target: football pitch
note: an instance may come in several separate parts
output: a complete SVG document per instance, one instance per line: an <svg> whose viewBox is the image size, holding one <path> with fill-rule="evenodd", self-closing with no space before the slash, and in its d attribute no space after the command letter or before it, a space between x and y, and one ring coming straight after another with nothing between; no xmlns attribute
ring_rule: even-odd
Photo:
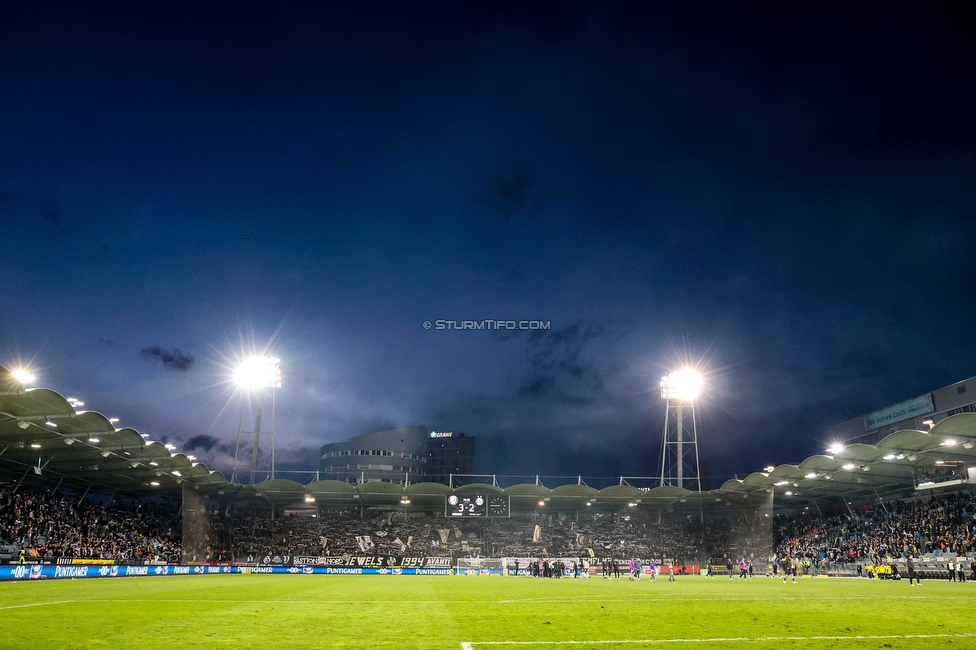
<svg viewBox="0 0 976 650"><path fill-rule="evenodd" d="M538 579L491 576L406 576L232 575L87 579L0 583L0 648L366 648L471 650L615 649L712 647L777 648L976 648L976 624L972 606L976 599L976 583L925 582L922 587L909 587L908 582L844 579L799 579L795 585L763 577L744 582L722 578L682 577L670 584L667 580Z"/></svg>

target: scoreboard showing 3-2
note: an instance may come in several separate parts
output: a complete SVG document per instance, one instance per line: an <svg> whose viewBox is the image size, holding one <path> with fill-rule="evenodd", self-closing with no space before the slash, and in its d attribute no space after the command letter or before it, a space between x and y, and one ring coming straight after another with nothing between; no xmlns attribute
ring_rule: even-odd
<svg viewBox="0 0 976 650"><path fill-rule="evenodd" d="M469 495L450 495L446 501L446 516L459 517L510 517L508 496L498 495L487 496L479 494Z"/></svg>

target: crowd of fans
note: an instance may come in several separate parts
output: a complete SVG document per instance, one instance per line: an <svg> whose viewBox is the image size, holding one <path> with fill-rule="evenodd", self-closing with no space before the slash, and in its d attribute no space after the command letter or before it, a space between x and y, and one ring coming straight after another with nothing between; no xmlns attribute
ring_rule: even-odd
<svg viewBox="0 0 976 650"><path fill-rule="evenodd" d="M229 516L234 559L245 562L269 556L418 555L534 558L539 557L670 557L695 562L706 555L724 555L769 557L772 540L768 525L751 525L744 519L709 520L703 530L698 516L681 514L670 517L638 511L629 514L599 513L576 517L563 513L522 515L504 519L449 519L442 516L395 511L363 516L357 514L296 513L272 519L268 513L246 511Z"/></svg>
<svg viewBox="0 0 976 650"><path fill-rule="evenodd" d="M178 509L164 504L141 504L137 506L112 505L104 506L84 499L22 487L0 485L0 542L15 550L20 560L20 548L28 560L57 560L63 558L81 558L115 560L121 562L178 562L181 558L181 524Z"/></svg>
<svg viewBox="0 0 976 650"><path fill-rule="evenodd" d="M707 512L703 526L699 512L647 510L569 514L536 512L503 519L458 519L403 510L332 513L309 510L274 516L266 504L236 505L228 509L197 504L187 505L183 517L175 505L160 502L110 503L24 487L0 484L0 546L24 551L28 559L92 558L127 562L260 562L266 557L384 555L516 558L673 558L680 563L695 563L709 556L721 564L728 558L743 558L760 566L785 558L804 566L828 567L832 564L869 564L875 567L906 556L954 558L969 554L976 545L976 495L963 492L866 505L825 514L809 510L797 516L780 516L731 510Z"/></svg>
<svg viewBox="0 0 976 650"><path fill-rule="evenodd" d="M964 556L976 546L976 497L972 494L960 492L935 496L868 505L834 514L812 514L808 511L798 517L775 517L774 531L777 554L822 564L871 562L876 565L894 558L925 555L957 557Z"/></svg>

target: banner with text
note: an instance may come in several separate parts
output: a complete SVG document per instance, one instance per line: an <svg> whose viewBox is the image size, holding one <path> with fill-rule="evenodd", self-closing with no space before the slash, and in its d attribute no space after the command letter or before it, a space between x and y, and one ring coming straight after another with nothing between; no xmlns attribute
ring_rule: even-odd
<svg viewBox="0 0 976 650"><path fill-rule="evenodd" d="M933 412L934 408L931 394L927 394L868 414L864 416L864 428L868 431L890 424Z"/></svg>

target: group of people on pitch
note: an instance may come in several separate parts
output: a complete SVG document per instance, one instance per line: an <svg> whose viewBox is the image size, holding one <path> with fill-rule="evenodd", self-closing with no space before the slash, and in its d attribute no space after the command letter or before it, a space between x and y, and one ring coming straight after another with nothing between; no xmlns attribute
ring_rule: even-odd
<svg viewBox="0 0 976 650"><path fill-rule="evenodd" d="M739 574L738 578L741 580L753 578L754 576L754 566L751 560L746 560L745 558L741 558L738 563ZM730 581L732 580L736 566L732 559L728 557L726 567ZM711 567L709 562L709 569L708 576L712 575Z"/></svg>
<svg viewBox="0 0 976 650"><path fill-rule="evenodd" d="M669 581L675 581L675 576L677 572L674 561L670 559L659 566L655 560L648 560L646 564L639 557L633 557L628 562L629 581L638 581L645 573L654 581L659 573L667 572ZM606 579L620 578L621 570L621 562L616 558L604 558L601 562L602 577Z"/></svg>
<svg viewBox="0 0 976 650"><path fill-rule="evenodd" d="M659 567L655 560L652 559L647 561L647 573L651 580L656 580L657 575L661 572L667 571L669 581L675 581L675 576L676 570L673 560L667 560L666 570L663 564ZM639 581L644 571L644 564L640 558L633 558L629 561L630 577L631 581ZM613 563L616 564L616 559Z"/></svg>
<svg viewBox="0 0 976 650"><path fill-rule="evenodd" d="M565 562L560 559L541 559L529 561L524 573L532 577L557 578L567 575L577 578L589 578L589 563L581 558L577 561ZM520 563L516 558L511 575L520 576Z"/></svg>

